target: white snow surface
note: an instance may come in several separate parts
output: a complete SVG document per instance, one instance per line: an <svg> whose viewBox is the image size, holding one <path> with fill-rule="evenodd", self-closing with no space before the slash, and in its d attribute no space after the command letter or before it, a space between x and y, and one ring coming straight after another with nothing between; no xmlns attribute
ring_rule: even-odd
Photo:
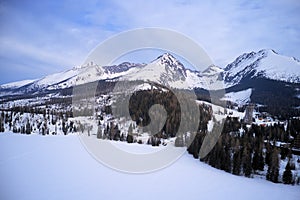
<svg viewBox="0 0 300 200"><path fill-rule="evenodd" d="M33 82L37 79L32 79L34 80L25 80L13 82L5 84L0 85L0 88L5 88L3 89L8 88L18 88Z"/></svg>
<svg viewBox="0 0 300 200"><path fill-rule="evenodd" d="M72 86L73 82L72 81L70 85L69 83L71 78L75 77L85 70L87 68L73 68L73 69L62 72L57 73L46 76L34 82L33 86L31 87L51 87L48 89L55 89L52 85L58 84L63 82L63 87L60 88L66 88Z"/></svg>
<svg viewBox="0 0 300 200"><path fill-rule="evenodd" d="M250 87L249 89L243 90L242 91L226 93L225 96L220 100L230 101L238 104L239 105L244 105L250 102L250 98L252 93L252 89Z"/></svg>
<svg viewBox="0 0 300 200"><path fill-rule="evenodd" d="M212 107L213 115L214 118L218 121L220 121L224 119L228 116L232 117L236 117L243 120L245 113L240 112L236 110L232 109L225 108L221 106L217 105L215 105L211 103L205 101L197 100L196 102L199 104L205 104ZM208 126L208 130L210 130L212 129L214 124L212 122L214 121L210 120Z"/></svg>
<svg viewBox="0 0 300 200"><path fill-rule="evenodd" d="M280 184L276 184L260 179L251 179L232 175L222 171L213 168L195 159L190 155L184 154L180 159L170 166L161 170L152 173L144 174L131 174L119 172L106 167L98 162L89 155L81 144L77 136L54 136L24 135L9 133L2 133L0 136L0 165L1 169L0 196L1 199L24 199L22 200L72 199L76 200L83 199L128 199L132 200L137 199L165 199L193 199L197 200L202 199L252 199L260 200L273 199L290 199L288 200L298 199L300 194L299 186L291 186Z"/></svg>

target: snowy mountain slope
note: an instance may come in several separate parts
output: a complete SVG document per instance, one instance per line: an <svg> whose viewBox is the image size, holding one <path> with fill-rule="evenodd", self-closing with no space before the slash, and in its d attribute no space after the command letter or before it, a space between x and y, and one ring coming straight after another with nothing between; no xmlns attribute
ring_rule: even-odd
<svg viewBox="0 0 300 200"><path fill-rule="evenodd" d="M104 69L104 70L106 74L119 74L123 72L125 72L133 68L140 68L146 65L144 64L132 63L128 62L124 62L118 65L106 66L101 67Z"/></svg>
<svg viewBox="0 0 300 200"><path fill-rule="evenodd" d="M60 82L62 83L57 84L58 88L65 88L73 86L87 83L102 80L109 80L121 77L127 75L125 74L130 74L135 73L140 69L142 65L130 63L126 62L127 63L122 63L119 65L110 66L106 66L102 67L98 65L91 65L87 67L82 71L75 76L71 78L65 82Z"/></svg>
<svg viewBox="0 0 300 200"><path fill-rule="evenodd" d="M195 87L199 87L199 86L205 89L212 90L217 90L224 89L225 87L223 79L223 76L224 70L218 67L218 66L217 66L214 65L210 66L205 70L199 74L200 79L200 82L195 84Z"/></svg>
<svg viewBox="0 0 300 200"><path fill-rule="evenodd" d="M169 87L184 89L202 88L210 90L215 90L223 88L223 82L221 74L222 74L223 70L216 66L211 66L202 72L194 71L190 69L185 68L183 64L178 61L178 60L169 53L165 53L147 65L142 68L136 73L127 75L122 79L131 80L147 80L162 84L163 85Z"/></svg>
<svg viewBox="0 0 300 200"><path fill-rule="evenodd" d="M288 82L293 83L300 83L300 62L294 58L290 57L283 56L278 54L273 50L261 50L257 52L246 53L240 56L233 62L226 66L224 70L224 79L226 83L226 88L240 83L242 79L246 77L250 78L257 77L264 77L269 79Z"/></svg>
<svg viewBox="0 0 300 200"><path fill-rule="evenodd" d="M74 67L73 69L53 74L31 82L26 87L24 91L35 91L41 89L53 90L54 89L63 89L72 87L72 86L100 80L139 80L150 81L158 83L168 87L187 89L199 88L212 89L220 89L219 83L222 82L220 74L224 71L216 66L211 66L203 72L193 71L184 67L184 65L169 53L165 53L148 64L138 64L126 62L117 65L109 66L100 66L94 63L90 63L84 66ZM14 84L4 84L2 88L12 89Z"/></svg>
<svg viewBox="0 0 300 200"><path fill-rule="evenodd" d="M27 91L33 91L43 89L53 90L54 89L63 89L72 87L72 86L100 80L112 79L118 77L126 75L128 73L134 73L143 65L130 63L126 62L119 65L110 66L106 66L102 67L92 63L83 66L75 67L73 69L53 74L44 77L40 79L29 81L25 81L13 83L5 84L0 86L1 89L13 89L23 87Z"/></svg>
<svg viewBox="0 0 300 200"><path fill-rule="evenodd" d="M36 89L34 88L42 89L50 87L50 89L54 89L53 86L61 83L64 82L65 87L68 87L68 81L79 74L85 70L82 68L74 68L72 69L67 71L61 72L46 76L38 80L37 80L30 85L29 89ZM64 88L63 86L62 88Z"/></svg>
<svg viewBox="0 0 300 200"><path fill-rule="evenodd" d="M34 80L25 80L13 82L1 85L0 84L0 88L4 89L11 88L18 88L26 85L31 83L35 81L37 79L32 79Z"/></svg>
<svg viewBox="0 0 300 200"><path fill-rule="evenodd" d="M142 80L155 82L168 87L186 89L202 88L208 90L218 90L231 87L240 84L242 80L251 79L259 77L275 80L284 81L292 83L300 83L300 63L297 59L279 55L272 50L262 50L257 52L246 53L238 57L235 61L228 65L223 69L213 65L201 72L185 68L183 64L170 54L166 53L160 56L148 64L138 64L125 62L118 65L106 66L100 66L94 63L90 63L84 66L74 67L73 69L58 73L53 74L34 81L27 81L16 83L7 84L0 86L0 96L16 93L20 94L26 92L44 90L64 89L77 85L100 80L107 80L111 81L124 80ZM18 88L22 88L19 90L14 90Z"/></svg>
<svg viewBox="0 0 300 200"><path fill-rule="evenodd" d="M250 96L251 98L252 90L251 88L248 89L236 92L232 92L226 93L224 97L220 100L228 101L232 101L230 102L237 103L239 105L245 105L251 101Z"/></svg>
<svg viewBox="0 0 300 200"><path fill-rule="evenodd" d="M78 66L66 71L55 73L32 81L24 82L25 84L24 83L23 85L21 81L19 85L17 82L17 86L16 88L14 83L13 83L2 85L0 87L8 89L23 88L27 91L42 89L50 89L67 88L71 86L74 83L69 81L76 77L80 74L84 72L91 67L88 65L83 66Z"/></svg>
<svg viewBox="0 0 300 200"><path fill-rule="evenodd" d="M125 80L140 80L156 82L168 87L183 88L188 88L188 86L185 81L187 77L186 72L186 70L182 64L174 58L171 54L167 53L160 56L155 60L145 66L135 73L129 74L128 75L123 77L122 79Z"/></svg>

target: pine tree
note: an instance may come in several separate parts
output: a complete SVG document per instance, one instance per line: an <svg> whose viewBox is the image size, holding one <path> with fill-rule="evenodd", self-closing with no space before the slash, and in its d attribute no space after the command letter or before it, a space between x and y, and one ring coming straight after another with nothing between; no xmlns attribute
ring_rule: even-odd
<svg viewBox="0 0 300 200"><path fill-rule="evenodd" d="M262 151L260 150L258 150L254 152L254 154L252 162L252 166L253 170L258 170L263 171L264 169L264 159L262 153Z"/></svg>
<svg viewBox="0 0 300 200"><path fill-rule="evenodd" d="M199 153L201 145L202 138L200 137L202 137L201 133L197 133L193 140L189 146L187 150L189 153L193 155L193 157L197 159L199 157ZM201 158L204 160L205 162L205 158ZM207 156L206 159L208 158Z"/></svg>
<svg viewBox="0 0 300 200"><path fill-rule="evenodd" d="M4 122L2 121L4 121L2 117L0 117L0 132L4 132L5 131L4 126Z"/></svg>
<svg viewBox="0 0 300 200"><path fill-rule="evenodd" d="M231 160L231 154L230 149L229 147L225 147L224 152L223 150L224 155L222 163L221 169L229 173L231 172L232 161Z"/></svg>
<svg viewBox="0 0 300 200"><path fill-rule="evenodd" d="M293 178L292 172L291 169L290 162L288 162L285 168L285 171L283 173L283 177L282 179L284 184L292 184Z"/></svg>
<svg viewBox="0 0 300 200"><path fill-rule="evenodd" d="M223 159L224 161L224 156L223 151L221 138L220 138L217 143L208 155L209 157L208 164L218 169L221 169L222 163Z"/></svg>
<svg viewBox="0 0 300 200"><path fill-rule="evenodd" d="M270 166L271 160L272 149L269 142L267 142L266 147L266 151L265 162L268 166L269 164Z"/></svg>
<svg viewBox="0 0 300 200"><path fill-rule="evenodd" d="M6 112L5 117L4 123L7 124L9 121L9 116L8 112Z"/></svg>
<svg viewBox="0 0 300 200"><path fill-rule="evenodd" d="M107 124L105 128L104 127L104 131L103 134L102 139L109 139L108 132L109 134L109 125Z"/></svg>
<svg viewBox="0 0 300 200"><path fill-rule="evenodd" d="M52 113L51 120L52 125L55 125L56 123L56 115L55 118L53 114Z"/></svg>
<svg viewBox="0 0 300 200"><path fill-rule="evenodd" d="M120 141L125 141L126 140L125 137L124 133L122 133L120 139Z"/></svg>
<svg viewBox="0 0 300 200"><path fill-rule="evenodd" d="M243 151L242 158L242 162L243 172L246 177L250 177L252 169L251 162L251 154L250 150L246 147L245 146Z"/></svg>
<svg viewBox="0 0 300 200"><path fill-rule="evenodd" d="M109 135L109 139L112 140L113 140L115 132L115 128L114 130L115 126L115 124L111 122L110 125L109 132L108 130Z"/></svg>
<svg viewBox="0 0 300 200"><path fill-rule="evenodd" d="M121 137L120 133L121 133L118 127L118 125L116 125L113 130L114 134L113 135L113 140L118 141L119 141Z"/></svg>
<svg viewBox="0 0 300 200"><path fill-rule="evenodd" d="M149 137L147 141L147 144L150 145L152 144L152 137Z"/></svg>
<svg viewBox="0 0 300 200"><path fill-rule="evenodd" d="M25 130L26 134L31 134L31 126L28 119L27 121L25 129L27 130Z"/></svg>
<svg viewBox="0 0 300 200"><path fill-rule="evenodd" d="M134 138L133 137L133 128L131 123L128 129L128 133L126 139L127 142L129 143L133 143Z"/></svg>
<svg viewBox="0 0 300 200"><path fill-rule="evenodd" d="M253 170L258 170L259 154L257 151L255 151L253 156L252 165Z"/></svg>
<svg viewBox="0 0 300 200"><path fill-rule="evenodd" d="M275 183L278 183L279 169L279 164L278 151L276 147L274 147L274 148L271 155L270 162L267 173L266 178L268 180Z"/></svg>
<svg viewBox="0 0 300 200"><path fill-rule="evenodd" d="M240 175L241 169L241 155L240 150L235 150L235 152L233 156L233 171L232 173L236 175Z"/></svg>
<svg viewBox="0 0 300 200"><path fill-rule="evenodd" d="M133 134L133 128L132 123L131 123L128 129L128 134L131 135Z"/></svg>
<svg viewBox="0 0 300 200"><path fill-rule="evenodd" d="M64 119L62 121L62 130L65 136L66 134L67 136L67 131L68 129Z"/></svg>
<svg viewBox="0 0 300 200"><path fill-rule="evenodd" d="M15 121L13 123L13 133L17 133L18 132Z"/></svg>
<svg viewBox="0 0 300 200"><path fill-rule="evenodd" d="M98 139L102 139L102 130L100 125L98 125L97 133L97 137Z"/></svg>
<svg viewBox="0 0 300 200"><path fill-rule="evenodd" d="M128 143L133 143L133 136L129 134L128 134L126 139Z"/></svg>

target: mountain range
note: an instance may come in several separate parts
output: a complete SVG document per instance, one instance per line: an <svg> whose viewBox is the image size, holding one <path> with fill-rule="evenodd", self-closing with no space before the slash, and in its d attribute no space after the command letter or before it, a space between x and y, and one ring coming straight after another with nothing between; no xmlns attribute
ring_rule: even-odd
<svg viewBox="0 0 300 200"><path fill-rule="evenodd" d="M262 105L263 107L270 108L266 111L273 113L277 112L275 106L280 110L292 111L293 115L298 115L300 106L300 62L295 58L281 55L272 50L265 50L255 52L245 53L235 59L233 62L222 68L214 65L209 66L206 70L200 72L186 68L182 63L169 53L163 54L148 64L144 64L125 62L118 65L106 66L100 66L94 63L91 63L58 73L52 74L36 80L27 80L0 85L0 91L1 101L16 95L21 96L27 94L52 93L72 88L73 86L95 81L114 82L121 80L126 80L133 81L138 80L151 81L171 88L186 89L198 91L216 91L225 89L226 93L226 100L232 101L232 103L241 104L239 96L245 96L243 91L247 91L248 97L243 102L245 104L250 102Z"/></svg>

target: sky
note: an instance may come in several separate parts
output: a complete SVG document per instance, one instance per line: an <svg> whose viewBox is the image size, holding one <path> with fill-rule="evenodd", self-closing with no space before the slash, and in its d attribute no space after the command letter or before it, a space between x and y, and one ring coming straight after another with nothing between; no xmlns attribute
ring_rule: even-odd
<svg viewBox="0 0 300 200"><path fill-rule="evenodd" d="M21 0L0 0L0 84L19 80L40 78L48 74L66 70L82 64L89 53L100 43L118 33L136 28L151 27L165 28L179 32L191 38L201 46L218 66L224 67L238 56L245 52L258 51L262 49L272 49L281 54L300 58L300 1L296 0L236 1L238 0L216 1L177 0L173 1L166 0L162 1L157 0L151 1L119 0L103 1L89 0L85 1L69 0Z"/></svg>

